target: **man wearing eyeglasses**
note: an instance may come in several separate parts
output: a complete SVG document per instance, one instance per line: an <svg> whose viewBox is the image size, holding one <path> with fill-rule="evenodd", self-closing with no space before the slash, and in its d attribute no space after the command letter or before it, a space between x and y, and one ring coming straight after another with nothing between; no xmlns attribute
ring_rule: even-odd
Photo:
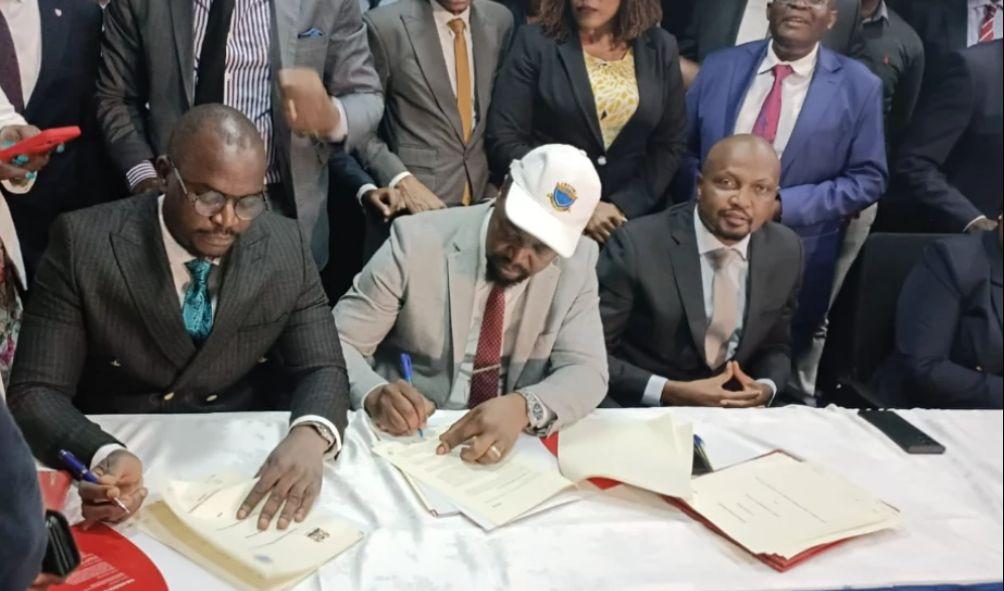
<svg viewBox="0 0 1004 591"><path fill-rule="evenodd" d="M237 516L244 519L264 500L257 525L264 530L275 517L280 530L305 517L320 490L323 461L339 452L349 402L347 377L336 330L315 265L297 223L267 211L264 195L265 147L253 124L238 111L215 103L193 108L180 118L172 134L167 155L157 160L158 171L166 180L164 194L150 193L65 215L53 225L52 240L37 273L33 297L27 307L9 395L10 409L37 457L55 467L59 449L69 450L100 476L100 484L80 484L85 520L119 522L129 515L109 500L119 498L133 514L144 500L143 463L121 442L86 419L84 413L180 413L291 409L290 432L263 463L259 479Z"/></svg>

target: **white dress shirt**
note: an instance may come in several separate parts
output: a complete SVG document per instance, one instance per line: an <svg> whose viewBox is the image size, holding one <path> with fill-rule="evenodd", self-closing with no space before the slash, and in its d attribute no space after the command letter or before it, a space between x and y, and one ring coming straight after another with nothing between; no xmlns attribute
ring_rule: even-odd
<svg viewBox="0 0 1004 591"><path fill-rule="evenodd" d="M769 24L766 11L768 2L765 0L747 0L738 31L736 36L735 45L739 45L756 40L761 40L767 38L769 33Z"/></svg>
<svg viewBox="0 0 1004 591"><path fill-rule="evenodd" d="M968 0L968 7L967 14L968 18L967 35L967 46L972 46L979 43L980 30L985 14L985 6L995 4L998 8L994 16L993 27L993 37L995 40L1004 37L1004 3L1000 0Z"/></svg>
<svg viewBox="0 0 1004 591"><path fill-rule="evenodd" d="M24 104L27 105L37 82L41 68L42 53L41 24L40 12L37 0L0 0L0 9L8 24L17 56Z"/></svg>
<svg viewBox="0 0 1004 591"><path fill-rule="evenodd" d="M751 133L765 101L774 83L773 66L780 64L789 64L794 71L782 83L782 108L774 143L775 151L780 159L790 138L810 87L817 61L819 44L806 56L793 62L783 62L774 52L773 43L770 43L767 54L757 69L757 74L749 88L739 113L734 130L735 134L746 134Z"/></svg>
<svg viewBox="0 0 1004 591"><path fill-rule="evenodd" d="M726 359L732 359L738 347L743 331L747 301L747 291L749 267L748 253L750 236L748 235L738 242L728 247L705 227L695 207L693 219L701 270L702 290L705 318L711 321L714 311L713 287L714 269L711 253L724 248L730 248L739 254L739 259L728 271L734 284L738 286L737 303L736 327L728 343ZM660 406L662 392L667 381L664 377L653 375L649 380L643 393L642 402L648 406ZM771 379L759 379L758 382L769 385L772 397L777 391L776 385ZM703 343L703 337L698 341Z"/></svg>
<svg viewBox="0 0 1004 591"><path fill-rule="evenodd" d="M158 200L158 214L162 237L180 308L184 307L184 298L192 277L184 263L198 259L180 245L167 228L163 214L163 204L165 196L161 195ZM304 415L290 423L290 429L302 424L318 424L325 427L335 439L334 445L326 453L326 458L334 457L340 451L342 443L338 431L328 419L315 415ZM221 277L220 258L209 259L213 266L208 281L208 286L214 318L216 314ZM125 448L118 444L108 444L99 448L92 458L90 465L92 469L114 451Z"/></svg>

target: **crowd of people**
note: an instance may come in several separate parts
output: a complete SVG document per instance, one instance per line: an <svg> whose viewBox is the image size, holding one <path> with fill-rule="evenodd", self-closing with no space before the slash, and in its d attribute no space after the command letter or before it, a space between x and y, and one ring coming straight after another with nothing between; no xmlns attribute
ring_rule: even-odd
<svg viewBox="0 0 1004 591"><path fill-rule="evenodd" d="M268 457L239 515L244 518L261 504L260 528L302 520L319 494L323 463L340 453L348 409L364 409L379 428L397 434L413 433L437 409L470 409L442 438L441 453L461 445L468 462L498 463L522 433L551 434L601 406L818 404L818 373L834 301L871 232L944 233L909 274L899 296L894 345L868 387L918 406L1000 409L1004 368L1002 261L1004 7L1001 0L622 0L15 0L0 0L0 138L5 149L52 127L79 126L82 136L49 152L24 154L0 164L0 374L7 405L0 404L3 457L22 455L21 431L36 459L57 467L60 449L79 456L101 480L79 485L86 521L122 521L145 500L142 459L86 418L87 413L166 413L282 409L291 411L290 432ZM0 579L27 589L38 571L40 544L4 544ZM37 505L35 481L23 474L0 494ZM30 462L3 461L4 471L30 470ZM402 353L414 360L411 380L399 367Z"/></svg>

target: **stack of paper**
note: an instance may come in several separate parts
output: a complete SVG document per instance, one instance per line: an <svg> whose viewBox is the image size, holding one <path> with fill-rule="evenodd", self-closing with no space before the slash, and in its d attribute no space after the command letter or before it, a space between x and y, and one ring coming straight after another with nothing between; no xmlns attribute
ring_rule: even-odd
<svg viewBox="0 0 1004 591"><path fill-rule="evenodd" d="M420 501L431 514L437 517L443 517L460 514L460 511L450 499L435 489L413 478L408 474L402 471L402 475L411 487ZM400 443L406 445L417 443L426 439L438 439L438 434L440 430L433 428L433 424L438 422L440 415L435 415L429 419L429 425L422 435L416 434L401 436L395 436L384 432L368 421L371 431L378 440Z"/></svg>
<svg viewBox="0 0 1004 591"><path fill-rule="evenodd" d="M693 494L686 507L736 543L781 571L807 552L839 541L893 527L899 524L899 512L855 485L811 463L799 461L784 453L777 452L693 479Z"/></svg>
<svg viewBox="0 0 1004 591"><path fill-rule="evenodd" d="M595 477L607 478L664 495L685 498L689 498L693 455L693 431L691 425L678 423L668 413L647 421L639 421L610 414L593 413L563 430L558 439L558 455L561 474L576 482Z"/></svg>
<svg viewBox="0 0 1004 591"><path fill-rule="evenodd" d="M364 537L362 533L342 520L313 511L303 522L292 522L286 530L278 530L274 524L266 531L258 531L257 521L264 502L245 520L236 520L237 510L255 482L230 475L215 475L201 482L169 482L162 501L155 503L143 511L140 525L149 534L182 553L211 572L245 589L276 590L289 588Z"/></svg>

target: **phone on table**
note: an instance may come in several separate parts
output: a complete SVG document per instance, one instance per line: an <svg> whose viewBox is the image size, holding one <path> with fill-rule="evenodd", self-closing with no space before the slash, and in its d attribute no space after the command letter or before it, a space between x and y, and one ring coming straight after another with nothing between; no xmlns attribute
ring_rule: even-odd
<svg viewBox="0 0 1004 591"><path fill-rule="evenodd" d="M43 573L54 575L61 578L67 577L72 571L78 567L81 561L81 557L72 534L69 524L64 516L59 512L48 510L45 516L45 522L48 535L48 545L41 569Z"/></svg>
<svg viewBox="0 0 1004 591"><path fill-rule="evenodd" d="M32 137L21 141L8 148L0 150L0 161L8 162L21 155L33 156L46 153L54 149L59 145L77 138L82 134L78 126L69 126L47 129Z"/></svg>
<svg viewBox="0 0 1004 591"><path fill-rule="evenodd" d="M891 410L879 409L860 409L858 415L880 430L891 439L905 451L911 454L941 454L945 453L945 447L915 426L904 419L898 414Z"/></svg>

